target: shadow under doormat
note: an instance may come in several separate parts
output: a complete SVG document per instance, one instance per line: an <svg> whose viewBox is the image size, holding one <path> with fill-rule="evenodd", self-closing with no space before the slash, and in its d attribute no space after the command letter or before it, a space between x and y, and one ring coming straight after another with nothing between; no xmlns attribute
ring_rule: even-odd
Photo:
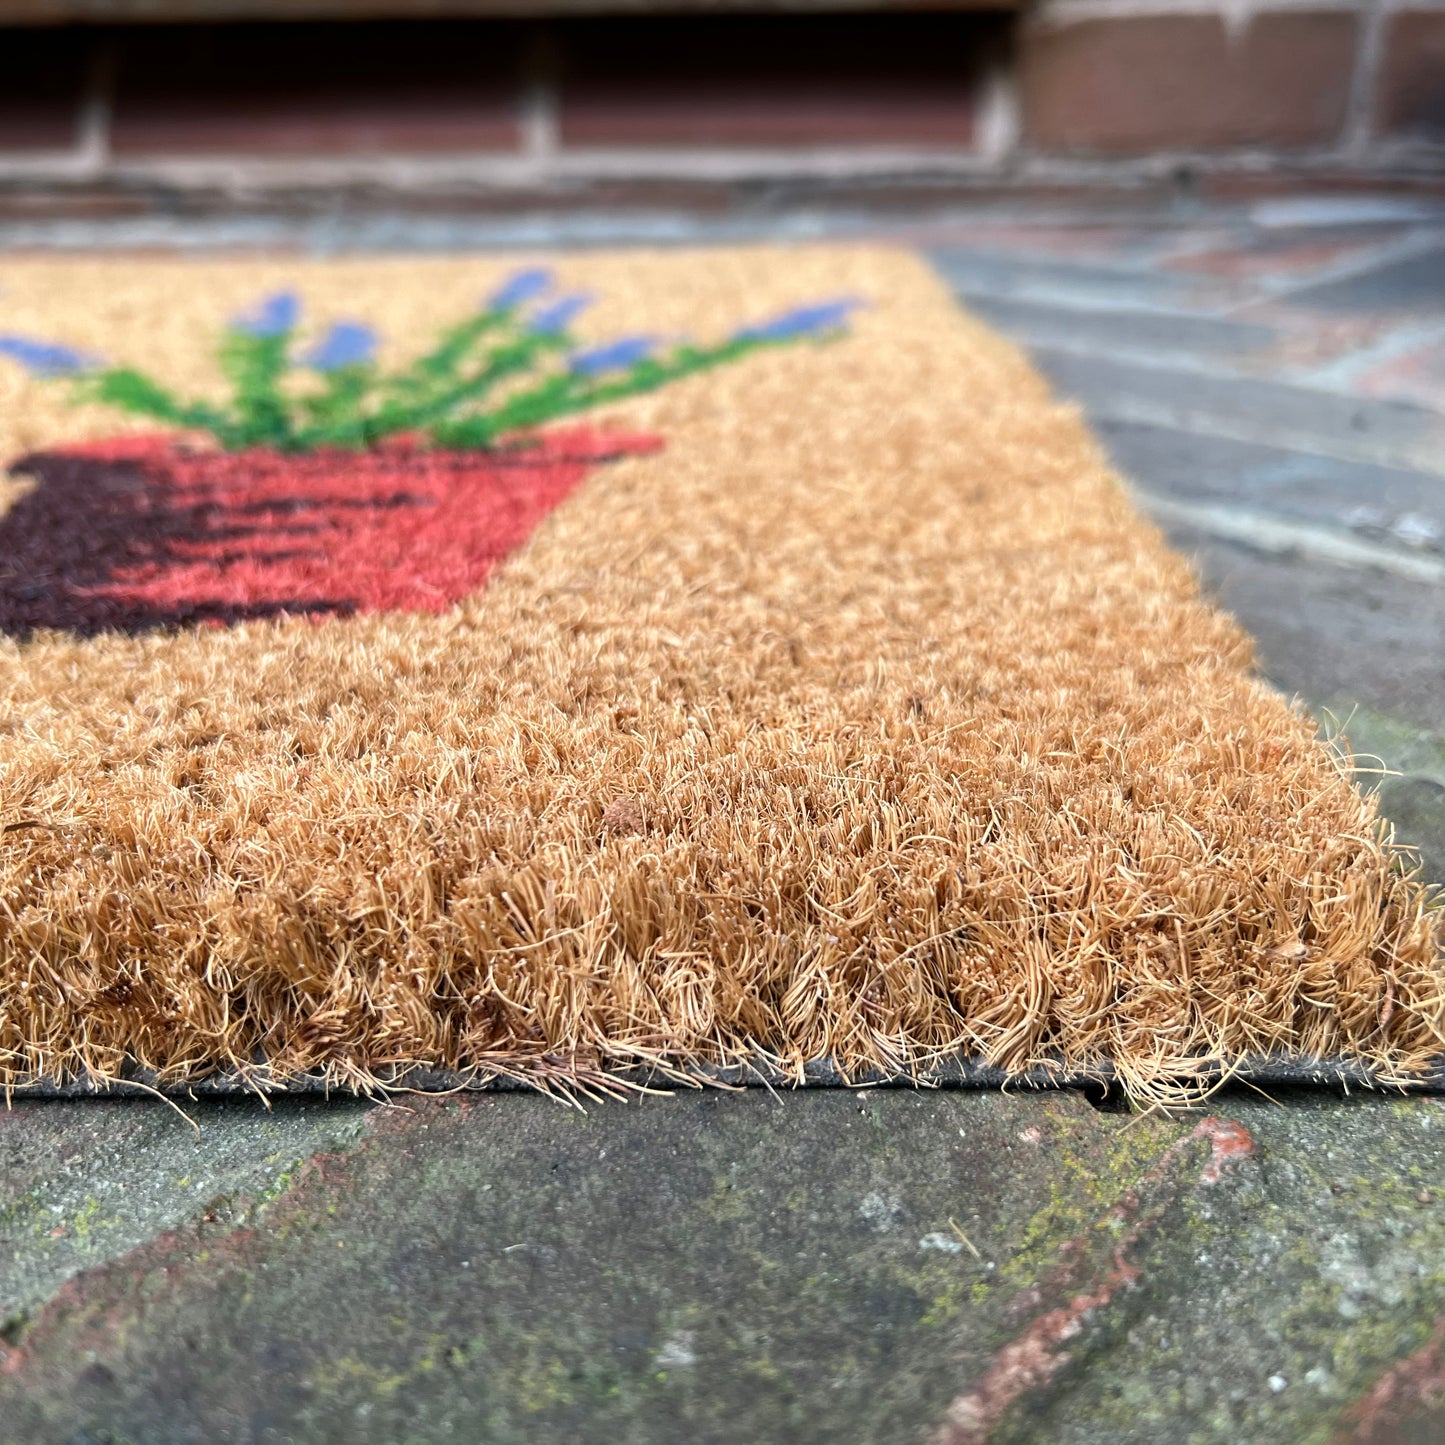
<svg viewBox="0 0 1445 1445"><path fill-rule="evenodd" d="M919 260L888 250L762 249L572 256L547 269L489 258L247 262L13 260L0 273L0 1089L58 1093L130 1088L618 1087L640 1080L1117 1082L1137 1099L1178 1097L1226 1076L1437 1084L1445 1010L1440 913L1310 720L1252 676L1250 642L1136 513L1074 409L1058 404L1016 348L958 310Z"/></svg>

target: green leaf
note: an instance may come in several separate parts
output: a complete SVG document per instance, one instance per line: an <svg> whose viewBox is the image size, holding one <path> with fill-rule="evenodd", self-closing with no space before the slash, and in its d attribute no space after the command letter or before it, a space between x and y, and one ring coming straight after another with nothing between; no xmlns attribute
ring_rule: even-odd
<svg viewBox="0 0 1445 1445"><path fill-rule="evenodd" d="M235 328L228 328L220 349L220 366L233 388L232 409L237 446L266 445L288 450L293 444L295 428L289 399L282 392L280 382L287 370L291 332L261 335Z"/></svg>
<svg viewBox="0 0 1445 1445"><path fill-rule="evenodd" d="M219 433L232 425L225 414L213 407L197 403L183 403L171 392L140 372L127 368L114 368L77 380L75 400L96 402L112 406L131 414L147 416L176 425Z"/></svg>
<svg viewBox="0 0 1445 1445"><path fill-rule="evenodd" d="M548 351L565 344L555 337L529 334L494 349L479 368L470 375L456 377L448 385L434 389L431 393L408 402L394 401L383 405L372 420L369 433L374 439L404 431L433 432L448 426L505 380L526 372Z"/></svg>
<svg viewBox="0 0 1445 1445"><path fill-rule="evenodd" d="M483 312L447 329L436 346L386 382L387 395L398 405L413 406L423 404L457 383L462 368L483 338L509 321L506 313Z"/></svg>
<svg viewBox="0 0 1445 1445"><path fill-rule="evenodd" d="M607 403L654 391L680 378L714 368L758 348L760 342L731 340L712 348L681 346L664 360L646 359L611 380L590 379L567 373L547 379L533 389L514 396L492 413L438 425L435 438L443 445L489 445L510 432L538 427L563 416L573 415Z"/></svg>
<svg viewBox="0 0 1445 1445"><path fill-rule="evenodd" d="M371 439L369 410L376 379L376 368L369 364L339 368L326 374L325 389L319 394L301 399L298 405L308 423L296 430L290 441L295 450L306 450L320 446L363 449Z"/></svg>

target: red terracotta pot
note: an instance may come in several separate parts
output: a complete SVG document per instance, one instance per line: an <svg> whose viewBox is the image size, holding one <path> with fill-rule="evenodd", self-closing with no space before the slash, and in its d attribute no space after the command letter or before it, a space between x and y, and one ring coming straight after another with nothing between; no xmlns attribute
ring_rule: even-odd
<svg viewBox="0 0 1445 1445"><path fill-rule="evenodd" d="M189 450L167 437L126 438L28 457L11 467L39 483L0 519L0 631L23 636L45 627L90 634L106 630L132 631L291 614L323 615L382 610L442 611L482 586L499 561L526 540L544 517L603 462L660 449L659 438L579 428L542 433L522 445L494 451L437 451L399 440L367 452L280 453L263 450L223 453Z"/></svg>

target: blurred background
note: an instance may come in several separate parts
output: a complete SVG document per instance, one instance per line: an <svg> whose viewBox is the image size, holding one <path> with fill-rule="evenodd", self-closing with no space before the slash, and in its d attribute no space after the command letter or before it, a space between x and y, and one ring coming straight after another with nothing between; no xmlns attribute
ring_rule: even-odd
<svg viewBox="0 0 1445 1445"><path fill-rule="evenodd" d="M1173 201L1341 189L1413 195L1445 193L1445 6L1440 0L730 0L0 0L0 219L390 208L439 211L654 208L732 215L800 204L917 210L1002 195Z"/></svg>

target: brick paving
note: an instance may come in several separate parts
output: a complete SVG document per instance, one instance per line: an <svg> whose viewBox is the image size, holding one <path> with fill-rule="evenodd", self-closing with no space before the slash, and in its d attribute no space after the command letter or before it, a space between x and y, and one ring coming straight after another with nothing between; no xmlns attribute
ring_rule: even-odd
<svg viewBox="0 0 1445 1445"><path fill-rule="evenodd" d="M187 1104L199 1136L162 1102L21 1102L0 1117L0 1436L9 1441L553 1440L1142 1442L1417 1441L1445 1436L1438 1391L1445 1326L1445 1110L1438 1099L1222 1092L1207 1115L1126 1117L1076 1095L824 1090L780 1097L758 1090L568 1108L539 1098ZM1423 207L1325 201L1160 216L968 215L593 218L179 222L153 239L407 247L597 239L884 233L924 248L966 301L1033 348L1062 391L1081 399L1131 487L1257 637L1265 673L1396 771L1381 784L1386 812L1445 883L1445 334L1445 304L1445 216ZM0 224L0 241L84 245L135 242L137 221Z"/></svg>

